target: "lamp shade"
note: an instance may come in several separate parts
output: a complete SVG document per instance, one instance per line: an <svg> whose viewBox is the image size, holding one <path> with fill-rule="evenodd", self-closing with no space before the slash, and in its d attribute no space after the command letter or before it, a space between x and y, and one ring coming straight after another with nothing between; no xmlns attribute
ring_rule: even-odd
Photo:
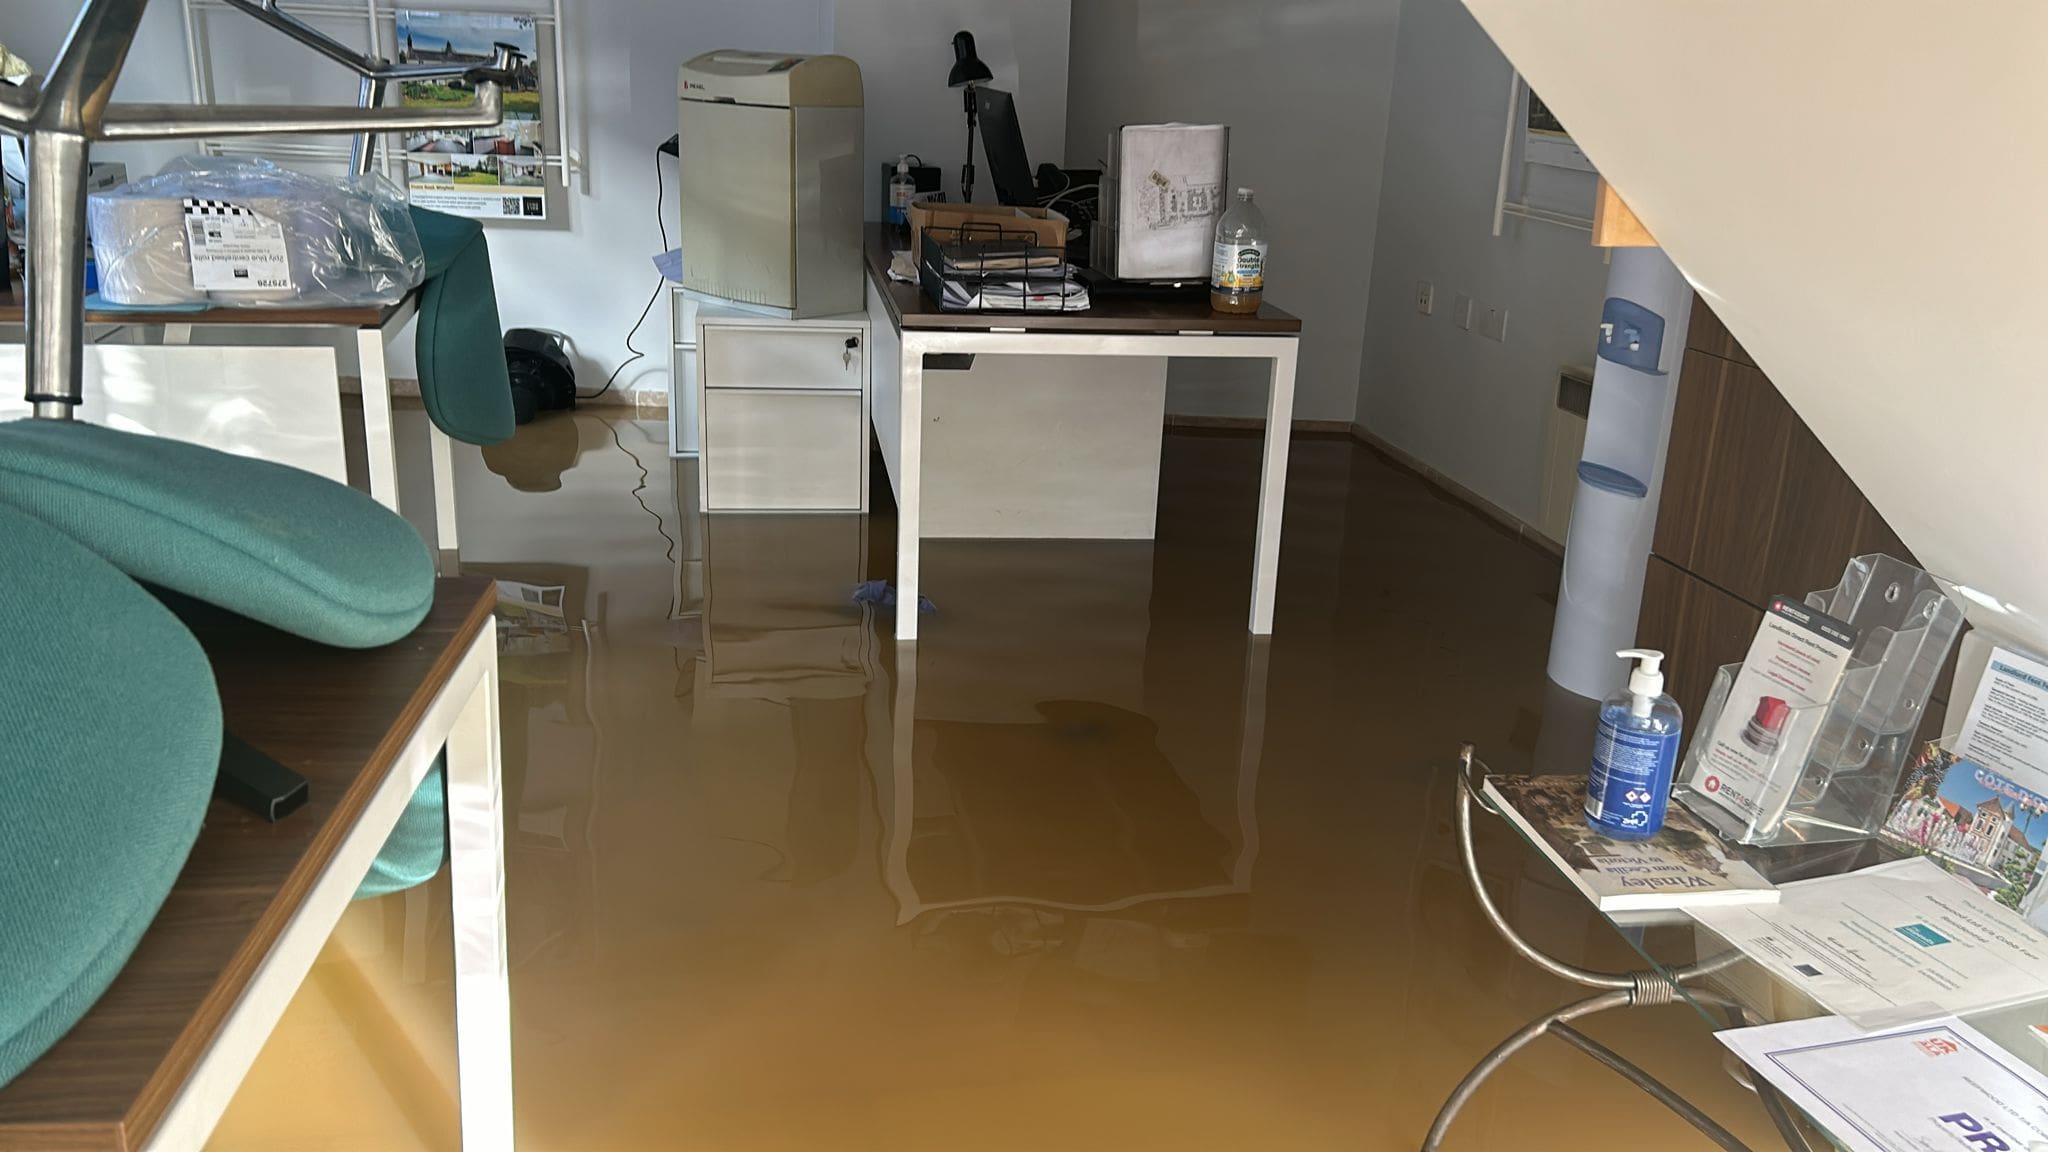
<svg viewBox="0 0 2048 1152"><path fill-rule="evenodd" d="M949 74L949 87L956 88L972 87L988 83L993 79L992 71L978 57L972 32L963 30L956 33L952 40L955 57L955 62Z"/></svg>

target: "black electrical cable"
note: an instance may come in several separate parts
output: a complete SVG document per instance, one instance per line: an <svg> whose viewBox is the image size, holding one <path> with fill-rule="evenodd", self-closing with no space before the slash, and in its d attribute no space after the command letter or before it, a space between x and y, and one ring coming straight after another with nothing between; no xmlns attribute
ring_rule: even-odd
<svg viewBox="0 0 2048 1152"><path fill-rule="evenodd" d="M625 339L625 348L631 355L615 368L602 387L586 396L578 397L584 400L594 399L606 393L626 367L645 357L646 353L634 348L633 341L666 286L666 277L658 277L656 286ZM669 247L663 212L665 191L660 160L662 153L657 149L655 156L657 188L656 214L662 242L661 251L666 252Z"/></svg>

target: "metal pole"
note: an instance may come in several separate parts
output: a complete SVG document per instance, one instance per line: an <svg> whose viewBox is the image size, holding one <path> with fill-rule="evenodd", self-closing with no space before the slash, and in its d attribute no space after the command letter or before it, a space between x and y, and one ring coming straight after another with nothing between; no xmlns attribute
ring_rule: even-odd
<svg viewBox="0 0 2048 1152"><path fill-rule="evenodd" d="M1717 1122L1665 1085L1610 1049L1562 1022L1551 1025L1549 1031L1631 1082L1697 1129L1717 1146L1729 1152L1753 1152L1750 1148Z"/></svg>
<svg viewBox="0 0 2048 1152"><path fill-rule="evenodd" d="M88 0L43 84L28 119L29 249L26 274L28 361L26 397L36 418L67 419L82 398L83 330L83 223L89 147L142 16L146 0Z"/></svg>
<svg viewBox="0 0 2048 1152"><path fill-rule="evenodd" d="M369 174L373 167L377 140L377 133L365 131L354 138L352 145L350 169L353 174L360 176ZM386 92L386 81L366 76L360 79L358 106L366 109L382 107Z"/></svg>
<svg viewBox="0 0 2048 1152"><path fill-rule="evenodd" d="M84 219L89 142L81 135L45 129L31 134L28 143L29 230L26 279L28 401L35 419L69 419L82 398L84 268L81 230L76 223Z"/></svg>

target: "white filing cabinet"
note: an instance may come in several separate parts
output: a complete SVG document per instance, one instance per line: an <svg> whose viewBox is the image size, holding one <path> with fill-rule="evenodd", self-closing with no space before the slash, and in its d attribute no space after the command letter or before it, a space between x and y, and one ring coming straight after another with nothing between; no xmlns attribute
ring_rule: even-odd
<svg viewBox="0 0 2048 1152"><path fill-rule="evenodd" d="M697 317L696 346L701 507L707 512L750 511L868 511L868 321L864 314L789 320L703 307Z"/></svg>

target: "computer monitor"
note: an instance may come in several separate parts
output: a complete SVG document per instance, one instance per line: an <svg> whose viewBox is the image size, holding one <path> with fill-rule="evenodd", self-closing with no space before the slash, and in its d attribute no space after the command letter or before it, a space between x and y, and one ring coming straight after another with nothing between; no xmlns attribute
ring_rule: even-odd
<svg viewBox="0 0 2048 1152"><path fill-rule="evenodd" d="M1028 158L1012 94L982 85L974 90L984 150L999 203L1009 206L1034 206L1039 202L1034 173Z"/></svg>

